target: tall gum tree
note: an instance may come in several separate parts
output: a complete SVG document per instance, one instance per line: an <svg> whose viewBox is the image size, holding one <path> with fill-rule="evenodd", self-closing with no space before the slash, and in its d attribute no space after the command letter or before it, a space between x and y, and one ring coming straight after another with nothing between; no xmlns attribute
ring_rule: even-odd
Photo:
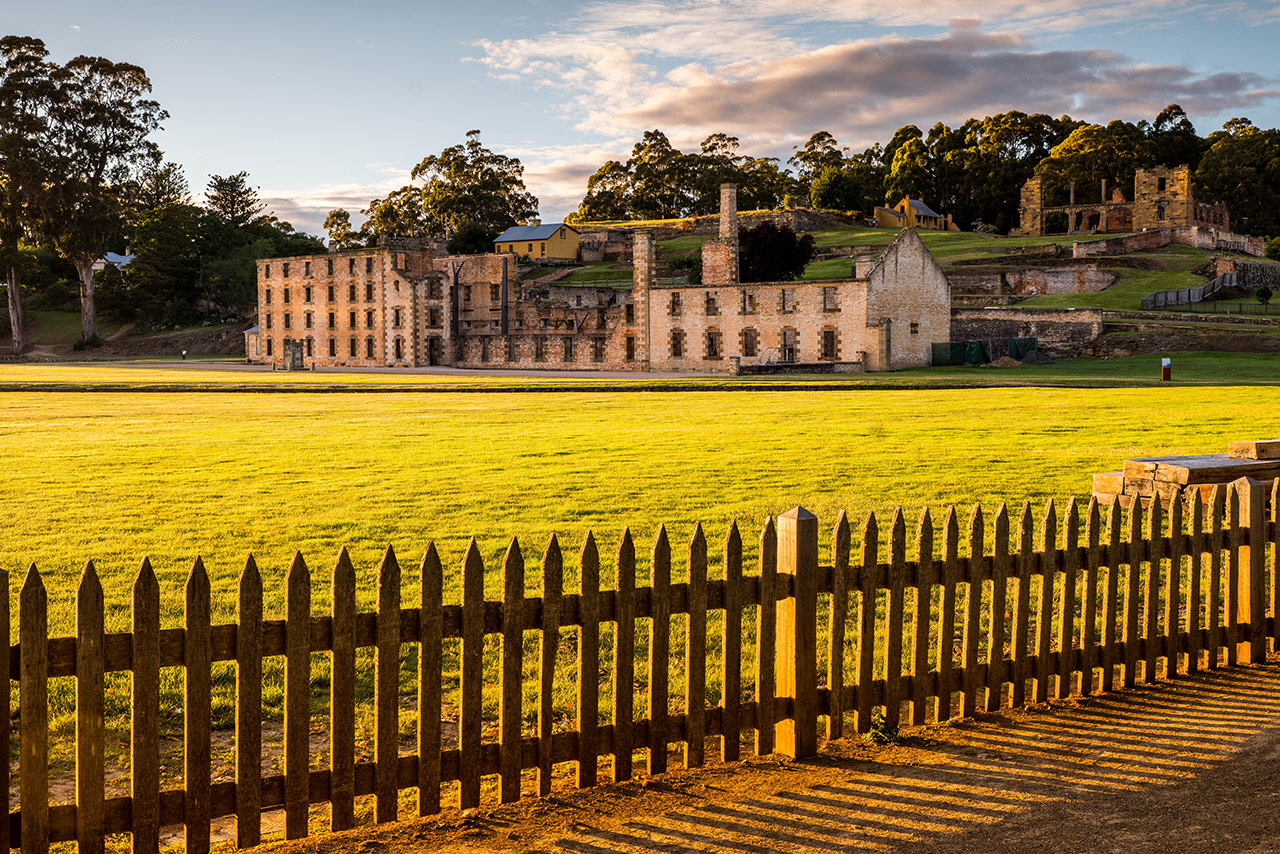
<svg viewBox="0 0 1280 854"><path fill-rule="evenodd" d="M148 137L169 115L150 97L151 84L143 68L127 63L116 63L101 57L79 56L71 60L57 73L57 93L50 115L49 182L41 202L45 232L58 251L75 266L80 285L83 340L88 341L97 337L93 264L120 233L126 200L123 190L138 172L155 166L160 159L158 147Z"/></svg>
<svg viewBox="0 0 1280 854"><path fill-rule="evenodd" d="M50 108L55 90L53 79L55 68L46 58L48 53L43 42L31 37L7 36L0 40L0 266L3 270L12 335L11 351L17 355L27 348L22 301L19 249L22 241L30 235L36 220L32 202L45 184L43 154L46 150Z"/></svg>

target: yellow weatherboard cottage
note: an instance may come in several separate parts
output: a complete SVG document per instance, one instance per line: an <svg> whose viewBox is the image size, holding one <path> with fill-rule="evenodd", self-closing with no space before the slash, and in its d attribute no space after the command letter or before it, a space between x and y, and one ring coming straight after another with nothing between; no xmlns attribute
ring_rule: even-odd
<svg viewBox="0 0 1280 854"><path fill-rule="evenodd" d="M547 258L567 260L577 260L579 248L579 233L577 229L564 223L541 224L538 220L525 225L509 228L495 239L495 252L533 258Z"/></svg>

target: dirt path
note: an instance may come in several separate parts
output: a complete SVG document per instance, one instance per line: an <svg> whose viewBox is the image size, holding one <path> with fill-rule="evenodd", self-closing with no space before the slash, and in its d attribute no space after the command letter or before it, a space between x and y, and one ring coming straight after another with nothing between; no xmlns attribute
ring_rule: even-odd
<svg viewBox="0 0 1280 854"><path fill-rule="evenodd" d="M1275 852L1280 830L1280 658L1267 666L1218 672L1099 698L1072 701L911 731L899 744L876 746L853 738L829 743L813 761L791 762L768 758L584 791L559 790L549 799L411 821L267 847L272 852L319 851L328 854L398 854L411 851L490 852L540 851L588 854L701 851L741 854L823 851L991 852L1070 851L1160 852L1171 851Z"/></svg>

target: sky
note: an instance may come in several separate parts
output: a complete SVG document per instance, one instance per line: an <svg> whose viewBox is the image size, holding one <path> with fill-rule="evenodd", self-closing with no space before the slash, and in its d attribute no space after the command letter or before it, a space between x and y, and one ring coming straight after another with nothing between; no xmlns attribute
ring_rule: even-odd
<svg viewBox="0 0 1280 854"><path fill-rule="evenodd" d="M345 207L357 222L367 202L407 183L412 166L480 129L484 146L523 161L527 188L540 199L543 220L558 220L575 208L590 174L608 159L624 160L645 129L659 128L685 151L716 131L737 136L744 154L786 158L816 130L828 130L844 145L860 151L908 122L926 128L1015 109L1098 121L1151 119L1167 103L1180 102L1202 135L1243 114L1259 126L1280 127L1280 0L650 0L469 0L465 2L174 0L0 0L0 31L42 38L58 62L84 53L137 64L147 70L156 98L170 114L156 138L168 159L181 163L198 198L211 175L245 171L276 215L316 235L329 209Z"/></svg>

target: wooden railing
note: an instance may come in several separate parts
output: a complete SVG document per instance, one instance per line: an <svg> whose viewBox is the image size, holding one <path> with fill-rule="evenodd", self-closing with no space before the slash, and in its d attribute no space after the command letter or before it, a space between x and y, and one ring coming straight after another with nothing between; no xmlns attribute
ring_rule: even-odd
<svg viewBox="0 0 1280 854"><path fill-rule="evenodd" d="M541 596L526 597L523 551L513 538L502 563L502 601L485 601L483 561L473 540L463 561L461 603L443 603L444 572L433 545L419 564L421 601L404 607L399 563L389 547L380 566L376 613L357 613L355 571L344 549L333 569L330 614L314 614L311 574L301 555L295 556L286 581L286 620L264 621L262 581L251 557L240 578L236 624L211 625L209 577L197 559L185 587L185 628L161 629L157 577L145 561L133 586L133 631L105 634L102 586L89 563L76 596L77 636L47 639L47 593L33 565L19 596L19 642L0 663L20 685L20 806L0 828L3 845L41 853L54 841L77 840L80 851L102 851L106 834L131 833L134 851L158 851L161 827L184 824L187 851L208 851L212 819L234 815L240 848L260 842L262 812L283 807L286 838L308 834L308 805L328 802L333 830L353 827L355 797L374 795L376 822L395 820L399 791L416 788L418 814L440 811L442 784L457 780L457 806L480 805L483 777L497 775L500 802L549 793L554 763L575 761L579 787L595 785L602 755L615 782L632 777L635 751L646 753L648 774L666 771L670 743L680 743L686 768L703 765L708 737L722 762L738 760L745 731L755 754L811 755L818 749L819 716L826 717L825 736L932 721L1155 680L1163 659L1165 677L1226 664L1261 662L1278 627L1274 521L1280 479L1271 488L1271 520L1264 519L1265 486L1244 483L1204 500L1196 489L1164 511L1159 502L1130 514L1124 531L1115 505L1105 515L1091 502L1082 521L1073 499L1060 526L1052 501L1044 508L1038 549L1029 504L1013 522L1002 505L990 530L975 506L963 556L955 508L943 520L940 554L928 510L921 515L910 561L903 514L895 512L885 537L874 514L865 521L857 560L851 558L851 528L842 513L835 527L828 565L819 565L818 519L799 508L768 522L760 535L757 573L743 574L743 547L735 524L726 533L721 578L708 579L707 542L698 526L688 546L688 581L672 583L669 537L661 528L651 549L650 585L637 588L633 539L625 532L617 549L615 589L601 590L597 545L589 533L580 553L577 592L562 590L563 559L554 536L541 559ZM106 798L104 786L104 672L132 674L130 796ZM76 678L75 804L50 805L48 680ZM211 666L233 660L236 670L235 781L211 781ZM160 790L160 671L180 667L185 674L183 788ZM283 775L262 777L262 673L266 656L285 657ZM561 627L578 628L575 730L553 732L555 661ZM328 768L310 769L311 660L315 652L331 654ZM374 762L356 762L356 655L371 646L376 662ZM418 644L418 714L415 755L399 755L399 652L403 644ZM442 744L442 648L446 638L461 638L458 745ZM489 634L501 636L497 741L483 739L483 640ZM523 633L538 635L536 735L522 736ZM669 714L672 623L678 613L684 620L684 712ZM708 618L721 621L720 703L707 705ZM600 625L613 624L611 707L600 724ZM744 611L755 618L754 674L741 674ZM636 620L649 622L648 662L636 662ZM647 668L646 709L634 709L636 667ZM0 715L0 750L10 750L9 714ZM8 597L0 595L0 631L9 631ZM536 770L536 785L521 791L522 770Z"/></svg>

